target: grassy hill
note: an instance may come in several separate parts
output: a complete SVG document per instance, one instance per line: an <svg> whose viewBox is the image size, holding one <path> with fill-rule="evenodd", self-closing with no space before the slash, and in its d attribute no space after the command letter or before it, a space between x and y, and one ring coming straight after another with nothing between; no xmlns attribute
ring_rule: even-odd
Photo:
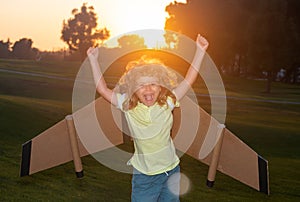
<svg viewBox="0 0 300 202"><path fill-rule="evenodd" d="M0 60L0 188L0 201L7 201L102 201L130 201L131 175L116 172L102 165L90 156L82 158L85 175L83 179L76 179L74 172L74 167L72 162L29 176L20 178L19 173L21 145L63 118L71 112L71 105L73 81L81 64L66 62L40 62L30 61ZM191 187L188 193L180 197L182 201L300 201L300 149L299 145L300 141L300 86L277 83L273 84L273 93L269 94L260 93L264 87L264 81L257 81L238 78L224 77L224 82L228 98L226 126L248 145L269 161L270 183L271 196L267 196L221 173L217 173L215 185L212 189L207 188L205 184L208 167L193 159L188 156L183 156L181 160L181 170L190 179ZM209 100L204 96L199 98L200 105L209 110ZM196 89L201 85L199 80Z"/></svg>

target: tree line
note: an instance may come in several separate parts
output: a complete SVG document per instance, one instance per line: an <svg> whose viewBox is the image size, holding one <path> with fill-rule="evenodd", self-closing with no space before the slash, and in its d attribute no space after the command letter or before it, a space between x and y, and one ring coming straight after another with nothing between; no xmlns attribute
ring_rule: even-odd
<svg viewBox="0 0 300 202"><path fill-rule="evenodd" d="M36 60L45 59L51 60L55 59L74 60L84 60L86 57L86 52L89 47L94 46L101 46L105 40L107 40L110 36L110 31L106 28L98 29L98 17L94 10L94 6L89 6L84 2L80 9L75 8L71 11L72 17L67 20L63 20L63 26L60 39L66 43L68 47L68 50L50 51L41 51L38 49L33 47L33 40L28 38L23 38L13 44L8 38L5 43L2 39L0 42L0 58L30 59ZM143 38L137 35L131 34L133 35L124 35L118 39L118 47L127 49L133 47L146 48L145 42Z"/></svg>
<svg viewBox="0 0 300 202"><path fill-rule="evenodd" d="M214 0L187 0L186 4L175 2L167 6L166 9L170 17L166 20L165 29L167 29L182 33L194 39L197 33L203 34L211 43L208 52L218 66L224 71L234 75L260 77L264 73L270 83L275 78L277 72L283 68L287 71L284 78L286 82L297 82L297 77L299 80L300 54L300 0L294 0L228 0L224 1ZM177 38L173 36L168 36L169 43ZM266 91L270 91L269 86Z"/></svg>
<svg viewBox="0 0 300 202"><path fill-rule="evenodd" d="M219 0L187 0L186 4L175 2L169 4L165 9L169 16L165 22L165 29L176 31L194 39L198 33L203 34L211 43L208 52L216 64L222 72L238 76L257 77L265 76L268 80L268 85L274 80L278 71L284 67L286 74L282 79L286 82L297 82L299 77L300 57L300 12L300 1L296 0L228 0L220 2ZM72 17L67 20L64 20L60 38L67 44L69 50L67 55L75 55L75 58L83 60L86 56L86 51L89 46L101 46L110 36L110 31L105 27L101 29L98 26L98 17L93 7L84 3L80 9L73 9L71 13ZM36 59L41 57L41 54L37 48L32 47L33 40L27 38L23 38L13 44L8 40L5 42L0 40L0 58ZM145 47L143 39L137 36L123 36L118 41L120 47L124 48L132 46L138 46ZM171 35L165 34L165 40L169 48L173 44L177 45L174 47L180 48L180 43L175 35ZM60 54L66 57L66 51L61 51ZM269 91L270 86L267 86L267 91Z"/></svg>
<svg viewBox="0 0 300 202"><path fill-rule="evenodd" d="M27 59L35 59L38 54L39 50L36 48L32 47L33 42L32 39L26 38L22 38L14 43L12 43L8 38L6 42L2 40L0 42L0 58L8 58Z"/></svg>

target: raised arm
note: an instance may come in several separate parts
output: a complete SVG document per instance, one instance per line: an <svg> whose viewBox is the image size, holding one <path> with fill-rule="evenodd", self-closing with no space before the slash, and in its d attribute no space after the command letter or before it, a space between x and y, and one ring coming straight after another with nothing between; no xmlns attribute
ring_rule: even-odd
<svg viewBox="0 0 300 202"><path fill-rule="evenodd" d="M201 64L202 61L209 44L207 40L199 34L198 35L196 41L197 46L196 49L195 55L191 65L188 70L186 74L185 79L174 89L174 93L177 99L180 100L188 91L196 80L198 75Z"/></svg>
<svg viewBox="0 0 300 202"><path fill-rule="evenodd" d="M114 94L113 90L109 89L106 84L105 80L101 72L101 70L98 61L99 49L97 48L92 48L92 47L87 50L87 54L90 62L94 80L96 87L97 92L103 97L114 105L116 106L117 104L117 100L115 95Z"/></svg>

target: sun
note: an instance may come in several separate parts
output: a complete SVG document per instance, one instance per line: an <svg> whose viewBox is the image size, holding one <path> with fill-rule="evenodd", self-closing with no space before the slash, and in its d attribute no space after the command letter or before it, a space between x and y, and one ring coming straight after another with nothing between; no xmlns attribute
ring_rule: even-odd
<svg viewBox="0 0 300 202"><path fill-rule="evenodd" d="M123 24L121 25L124 30L133 31L131 30L150 29L163 29L164 25L165 19L167 16L163 9L154 4L145 5L144 9L140 9L142 8L137 4L133 4L135 5L129 5L130 9L125 9L127 10L126 15L122 15L122 18Z"/></svg>
<svg viewBox="0 0 300 202"><path fill-rule="evenodd" d="M164 30L165 21L168 15L165 11L165 7L170 4L173 0L138 0L116 1L113 0L111 7L115 8L110 14L109 21L106 23L112 28L111 31L112 37L140 30L154 29L157 30ZM142 36L145 40L145 44L150 48L163 46L164 44L163 32L160 37L156 36L151 37L149 34L143 35ZM181 2L186 2L184 1L178 1Z"/></svg>

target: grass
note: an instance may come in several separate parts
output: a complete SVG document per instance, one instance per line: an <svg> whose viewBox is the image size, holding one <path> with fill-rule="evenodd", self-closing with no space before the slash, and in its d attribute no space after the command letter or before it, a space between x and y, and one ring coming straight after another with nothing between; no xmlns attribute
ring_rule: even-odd
<svg viewBox="0 0 300 202"><path fill-rule="evenodd" d="M76 179L74 172L74 167L72 162L28 176L20 178L19 173L21 145L63 118L71 112L71 103L73 83L72 78L74 78L80 65L75 63L56 62L46 63L30 61L0 60L0 68L18 71L52 75L69 79L61 80L44 77L40 77L4 72L0 72L0 188L0 201L121 201L129 201L131 188L130 175L117 172L102 165L90 156L82 158L85 175L83 179ZM218 172L216 178L215 186L211 189L207 188L205 184L208 167L186 155L181 158L181 170L190 180L190 191L181 197L181 201L300 201L300 150L298 145L300 141L300 113L299 104L275 103L265 102L265 100L291 101L300 102L300 86L274 83L273 88L274 92L268 95L261 93L264 88L264 82L225 77L224 82L227 95L242 98L255 98L259 100L250 100L228 99L226 126L252 148L269 161L271 195L267 196L229 177ZM200 104L209 111L209 100L201 99Z"/></svg>

